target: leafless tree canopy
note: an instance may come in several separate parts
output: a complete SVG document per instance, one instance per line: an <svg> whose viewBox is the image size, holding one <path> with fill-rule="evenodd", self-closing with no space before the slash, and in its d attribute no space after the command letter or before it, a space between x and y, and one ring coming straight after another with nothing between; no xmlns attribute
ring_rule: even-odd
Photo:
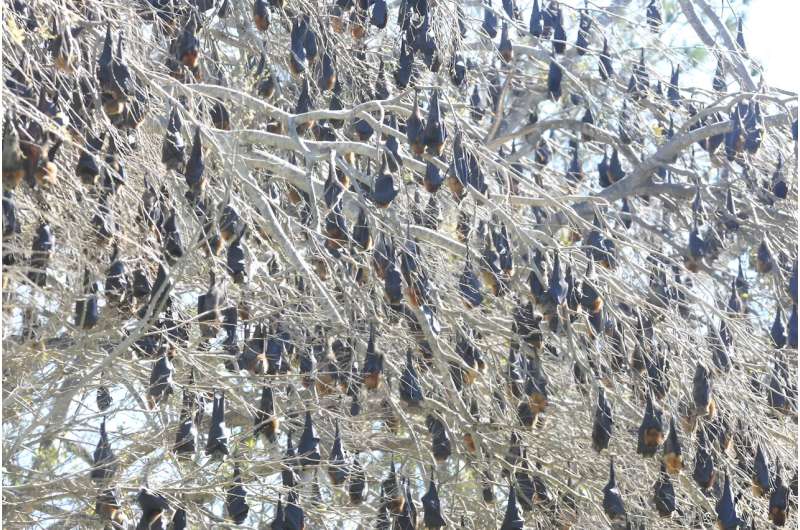
<svg viewBox="0 0 800 530"><path fill-rule="evenodd" d="M679 0L534 1L420 0L8 0L3 3L3 528L473 528L746 528L797 524L797 95L773 85L747 50L746 3Z"/></svg>

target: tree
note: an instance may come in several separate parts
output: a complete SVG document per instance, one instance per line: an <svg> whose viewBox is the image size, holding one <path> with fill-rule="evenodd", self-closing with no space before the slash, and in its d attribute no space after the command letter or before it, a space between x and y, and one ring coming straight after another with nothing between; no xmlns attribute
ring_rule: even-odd
<svg viewBox="0 0 800 530"><path fill-rule="evenodd" d="M746 49L743 22L700 1L524 4L410 0L265 1L153 0L125 4L12 1L4 9L3 242L3 527L158 527L265 527L278 518L289 528L397 527L523 528L679 527L794 521L797 484L797 94L770 85Z"/></svg>

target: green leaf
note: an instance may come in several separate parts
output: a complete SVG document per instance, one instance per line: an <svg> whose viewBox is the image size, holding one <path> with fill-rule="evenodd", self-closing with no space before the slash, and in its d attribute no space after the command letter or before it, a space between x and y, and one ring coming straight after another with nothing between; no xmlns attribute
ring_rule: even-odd
<svg viewBox="0 0 800 530"><path fill-rule="evenodd" d="M708 56L708 52L706 48L702 47L695 47L690 51L688 55L693 67L705 61Z"/></svg>

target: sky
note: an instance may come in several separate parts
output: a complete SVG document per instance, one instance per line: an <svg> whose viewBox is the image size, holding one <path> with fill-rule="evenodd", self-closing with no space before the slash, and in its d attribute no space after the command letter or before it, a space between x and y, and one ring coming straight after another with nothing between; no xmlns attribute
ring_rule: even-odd
<svg viewBox="0 0 800 530"><path fill-rule="evenodd" d="M767 82L776 87L800 93L800 61L797 56L800 49L798 45L798 22L800 22L800 0L752 0L745 9L744 30L746 45L750 54L763 64Z"/></svg>

